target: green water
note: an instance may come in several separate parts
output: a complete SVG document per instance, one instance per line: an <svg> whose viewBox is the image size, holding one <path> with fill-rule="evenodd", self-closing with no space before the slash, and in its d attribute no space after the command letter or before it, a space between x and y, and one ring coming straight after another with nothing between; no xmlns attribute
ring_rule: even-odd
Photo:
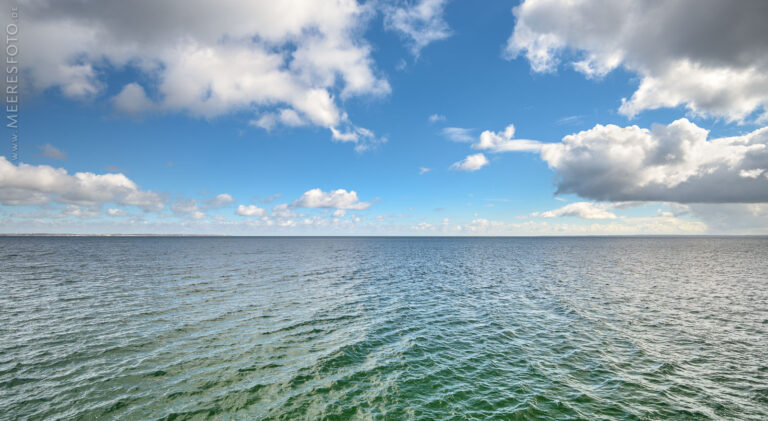
<svg viewBox="0 0 768 421"><path fill-rule="evenodd" d="M1 238L0 243L0 419L392 419L622 419L768 419L768 238L522 238L518 239L452 238Z"/></svg>

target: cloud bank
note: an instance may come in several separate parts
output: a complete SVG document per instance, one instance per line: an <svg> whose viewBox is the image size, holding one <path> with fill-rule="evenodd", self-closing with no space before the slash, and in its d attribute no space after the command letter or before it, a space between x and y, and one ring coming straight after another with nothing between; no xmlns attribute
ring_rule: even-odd
<svg viewBox="0 0 768 421"><path fill-rule="evenodd" d="M648 129L635 126L597 125L590 129L566 136L560 142L548 143L514 138L514 126L510 125L502 132L484 131L472 148L496 153L514 151L536 152L556 172L557 194L576 194L585 199L614 202L651 201L686 203L768 203L768 126L739 136L708 139L708 131L683 118L666 125L655 125ZM484 156L454 164L454 168L475 170L487 164Z"/></svg>
<svg viewBox="0 0 768 421"><path fill-rule="evenodd" d="M370 47L362 38L364 26L374 12L369 5L362 5L353 0L315 1L311 0L259 1L236 0L221 2L199 0L137 1L128 3L117 0L42 0L22 2L20 13L24 18L24 32L20 47L25 55L23 65L33 88L40 90L52 88L71 98L93 98L118 89L112 103L119 110L132 114L150 111L184 112L206 118L234 112L254 112L261 126L310 124L334 130L342 135L357 129L339 106L339 99L363 95L375 96L389 94L390 86L375 68ZM106 70L127 71L136 78L121 87L110 87L104 75Z"/></svg>
<svg viewBox="0 0 768 421"><path fill-rule="evenodd" d="M0 155L0 204L9 206L46 204L51 202L87 206L99 206L109 202L136 206L148 211L164 209L164 198L156 192L140 190L136 184L121 173L96 174L88 172L79 172L69 175L66 170L45 165L30 165L22 163L15 165Z"/></svg>
<svg viewBox="0 0 768 421"><path fill-rule="evenodd" d="M535 72L553 72L561 61L566 61L575 69L589 77L601 77L620 66L640 76L640 85L631 97L623 102L619 111L630 118L643 110L683 105L693 113L726 118L730 121L742 121L755 112L762 112L762 119L768 118L768 40L768 2L761 0L743 0L732 2L713 0L632 1L628 0L526 0L514 10L516 24L505 51L510 59L523 54Z"/></svg>
<svg viewBox="0 0 768 421"><path fill-rule="evenodd" d="M741 136L708 139L708 132L684 118L665 126L657 125L648 130L634 126L597 125L591 129L567 136L559 143L542 144L541 156L557 174L557 193L574 193L584 198L602 201L659 201L685 203L768 203L768 128L763 128Z"/></svg>

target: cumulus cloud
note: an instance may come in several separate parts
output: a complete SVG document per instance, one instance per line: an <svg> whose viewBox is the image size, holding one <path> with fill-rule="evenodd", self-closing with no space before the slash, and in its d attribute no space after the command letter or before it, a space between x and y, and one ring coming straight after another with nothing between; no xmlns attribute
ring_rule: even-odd
<svg viewBox="0 0 768 421"><path fill-rule="evenodd" d="M554 218L567 216L585 219L599 220L604 219L615 219L618 217L611 212L607 211L604 206L599 205L589 202L575 202L554 210L533 213L531 216L545 218Z"/></svg>
<svg viewBox="0 0 768 421"><path fill-rule="evenodd" d="M199 210L198 204L197 200L193 199L187 200L178 200L171 206L171 210L178 216L187 217L194 220L199 220L207 216L205 213Z"/></svg>
<svg viewBox="0 0 768 421"><path fill-rule="evenodd" d="M38 146L41 155L47 158L57 160L67 160L67 154L49 143L43 144L45 145Z"/></svg>
<svg viewBox="0 0 768 421"><path fill-rule="evenodd" d="M556 172L557 194L576 194L584 198L599 201L624 202L649 202L656 201L686 203L768 203L768 127L737 136L709 139L708 131L683 118L666 125L653 125L650 130L636 126L597 125L591 129L565 136L561 142L551 143L514 139L514 128L511 124L502 132L483 131L479 141L471 147L494 152L519 151L538 152L543 160Z"/></svg>
<svg viewBox="0 0 768 421"><path fill-rule="evenodd" d="M152 110L155 108L155 104L149 99L143 87L137 83L129 83L122 88L121 92L112 99L114 105L117 110L127 114L138 115Z"/></svg>
<svg viewBox="0 0 768 421"><path fill-rule="evenodd" d="M289 206L288 204L280 204L273 207L272 212L272 216L278 218L292 218L298 216Z"/></svg>
<svg viewBox="0 0 768 421"><path fill-rule="evenodd" d="M266 210L258 207L254 205L239 205L236 210L236 214L241 216L252 217L257 217L266 215Z"/></svg>
<svg viewBox="0 0 768 421"><path fill-rule="evenodd" d="M382 95L390 92L389 83L378 74L371 57L371 48L362 38L363 27L372 15L372 6L352 0L316 1L312 0L211 2L202 0L138 1L129 4L118 0L44 0L22 3L20 13L24 18L25 36L20 39L20 49L25 52L24 67L32 87L37 89L58 88L65 96L73 98L92 98L107 92L108 71L130 69L138 73L137 80L128 82L112 100L116 108L131 114L150 109L189 113L196 116L211 117L232 112L258 110L262 127L272 124L302 125L310 124L341 131L356 130L339 106L339 99L362 95Z"/></svg>
<svg viewBox="0 0 768 421"><path fill-rule="evenodd" d="M268 204L273 202L280 197L281 197L281 194L280 193L276 193L264 199L260 200L260 203Z"/></svg>
<svg viewBox="0 0 768 421"><path fill-rule="evenodd" d="M384 8L384 21L387 28L401 33L407 40L411 51L414 56L418 56L421 50L432 42L448 38L451 34L451 30L443 18L444 10L447 0L420 0L416 2L405 2Z"/></svg>
<svg viewBox="0 0 768 421"><path fill-rule="evenodd" d="M422 175L427 173L431 171L431 169L426 167L420 167L419 170L419 175Z"/></svg>
<svg viewBox="0 0 768 421"><path fill-rule="evenodd" d="M171 205L171 211L178 213L190 213L198 210L197 200L192 199L187 200L180 200Z"/></svg>
<svg viewBox="0 0 768 421"><path fill-rule="evenodd" d="M317 188L306 192L297 200L292 203L293 207L314 208L345 209L352 210L363 210L369 208L372 203L359 201L356 191L347 191L343 189L333 190L335 191L323 192L321 189Z"/></svg>
<svg viewBox="0 0 768 421"><path fill-rule="evenodd" d="M501 132L483 131L478 142L471 146L476 149L487 150L494 152L525 151L533 152L537 152L541 150L541 143L535 140L517 139L513 139L515 131L515 126L510 124Z"/></svg>
<svg viewBox="0 0 768 421"><path fill-rule="evenodd" d="M708 131L685 119L680 119L668 125L655 125L650 130L633 126L597 125L591 129L567 136L559 143L541 144L541 156L557 174L558 193L574 193L585 198L601 201L661 201L685 203L717 203L730 202L753 203L768 202L768 178L757 176L759 170L768 168L768 127L739 136L708 139Z"/></svg>
<svg viewBox="0 0 768 421"><path fill-rule="evenodd" d="M235 202L235 200L231 195L224 193L218 195L211 199L206 199L204 202L205 206L209 208L219 208L224 207L230 204Z"/></svg>
<svg viewBox="0 0 768 421"><path fill-rule="evenodd" d="M754 169L748 170L744 169L739 171L739 175L740 177L756 179L757 178L765 172L766 170L762 168L756 168Z"/></svg>
<svg viewBox="0 0 768 421"><path fill-rule="evenodd" d="M71 216L79 218L91 218L95 217L100 216L101 212L99 208L84 208L80 206L70 204L65 207L59 214L53 217L66 217Z"/></svg>
<svg viewBox="0 0 768 421"><path fill-rule="evenodd" d="M555 71L561 59L569 60L572 67L589 77L601 77L620 66L640 76L640 85L631 97L622 103L620 113L631 117L644 110L683 105L694 113L723 117L729 120L742 120L762 108L764 118L768 118L768 27L768 3L762 0L748 0L728 2L717 0L632 1L580 0L527 0L513 10L517 21L505 50L510 58L524 54L535 72Z"/></svg>
<svg viewBox="0 0 768 421"><path fill-rule="evenodd" d="M164 200L162 196L151 191L141 191L134 182L121 173L96 174L88 172L79 172L69 175L65 169L42 165L37 166L20 163L16 166L0 155L0 203L4 205L18 205L41 204L53 202L86 206L96 206L106 203L114 203L137 206L147 211L160 210L164 208Z"/></svg>
<svg viewBox="0 0 768 421"><path fill-rule="evenodd" d="M124 211L120 209L116 208L111 208L107 210L107 214L111 216L115 216L120 217L127 216L127 213Z"/></svg>
<svg viewBox="0 0 768 421"><path fill-rule="evenodd" d="M306 125L307 123L297 112L291 109L286 108L275 112L269 112L262 115L257 119L252 120L248 123L253 126L262 128L268 131L272 130L276 126L281 124L286 126L295 127Z"/></svg>
<svg viewBox="0 0 768 421"><path fill-rule="evenodd" d="M452 164L451 168L453 169L465 171L476 171L489 164L488 160L483 153L478 153L467 156L464 160Z"/></svg>

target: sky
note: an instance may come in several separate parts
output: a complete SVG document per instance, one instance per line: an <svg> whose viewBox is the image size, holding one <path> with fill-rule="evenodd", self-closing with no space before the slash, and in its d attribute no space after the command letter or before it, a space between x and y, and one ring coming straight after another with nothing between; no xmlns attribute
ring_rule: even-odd
<svg viewBox="0 0 768 421"><path fill-rule="evenodd" d="M296 235L635 235L768 234L768 24L768 2L705 0L635 1L625 0L419 1L291 0L280 1L120 0L2 0L6 66L3 140L0 149L0 233Z"/></svg>

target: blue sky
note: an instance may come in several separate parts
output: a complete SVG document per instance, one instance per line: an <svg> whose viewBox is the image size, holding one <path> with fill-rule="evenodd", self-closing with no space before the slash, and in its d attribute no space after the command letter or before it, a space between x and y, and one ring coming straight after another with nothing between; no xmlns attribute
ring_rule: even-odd
<svg viewBox="0 0 768 421"><path fill-rule="evenodd" d="M512 1L481 2L424 0L413 2L296 2L284 11L268 2L226 2L226 7L168 1L164 8L141 2L124 14L118 1L78 8L62 2L20 2L21 104L18 160L13 160L10 141L4 141L0 166L0 231L8 233L178 233L276 235L548 235L768 233L768 132L764 131L768 83L760 71L767 69L765 46L752 40L761 34L761 25L748 23L721 51L704 51L691 40L706 43L695 27L681 27L685 12L670 7L662 19L648 19L658 12L644 2L633 2L633 8L595 8L596 2ZM716 21L720 4L703 2L711 12L691 17L713 28L735 24ZM743 16L766 12L758 3L744 2ZM681 40L662 47L654 37L669 39L668 33Z"/></svg>

